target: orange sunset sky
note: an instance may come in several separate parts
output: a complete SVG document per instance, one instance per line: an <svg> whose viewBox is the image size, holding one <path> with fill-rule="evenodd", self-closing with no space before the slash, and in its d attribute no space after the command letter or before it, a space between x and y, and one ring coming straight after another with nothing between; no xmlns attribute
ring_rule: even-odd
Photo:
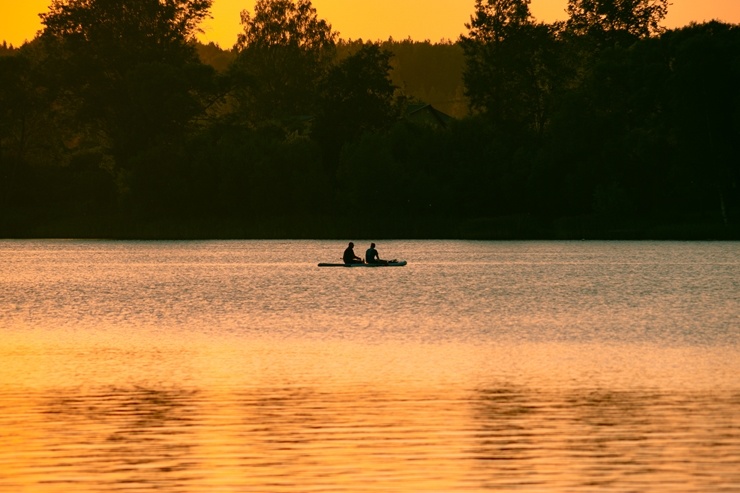
<svg viewBox="0 0 740 493"><path fill-rule="evenodd" d="M389 38L439 41L445 39L455 40L465 29L464 24L468 21L474 9L474 0L312 0L319 16L329 21L343 39L385 40ZM37 31L41 29L38 14L46 10L51 0L0 0L0 42L4 40L16 46L34 37ZM740 23L740 0L673 0L665 23L667 27L681 27L693 21L700 22L715 19L731 23ZM200 37L201 41L218 43L222 48L231 48L240 29L239 12L246 8L251 10L255 0L214 0L211 18L201 26L204 32ZM550 22L565 18L565 7L568 0L533 0L531 6L532 13L540 21Z"/></svg>

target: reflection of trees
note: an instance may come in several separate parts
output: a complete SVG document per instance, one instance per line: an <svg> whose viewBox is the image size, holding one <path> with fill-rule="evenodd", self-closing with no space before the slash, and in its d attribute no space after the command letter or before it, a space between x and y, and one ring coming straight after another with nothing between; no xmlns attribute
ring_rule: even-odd
<svg viewBox="0 0 740 493"><path fill-rule="evenodd" d="M475 414L473 420L480 421L475 439L477 440L470 453L485 471L481 478L487 487L504 484L512 485L525 483L531 471L527 471L528 464L537 458L538 446L538 435L532 425L539 413L537 404L525 390L504 387L480 390L479 400L474 403Z"/></svg>
<svg viewBox="0 0 740 493"><path fill-rule="evenodd" d="M541 389L503 384L486 388L471 394L439 388L430 392L413 387L390 392L381 388L339 388L320 386L257 387L236 392L191 392L180 389L113 389L97 392L70 392L42 403L43 421L31 420L29 429L41 436L32 440L29 469L47 472L55 487L75 486L78 491L111 489L172 492L228 488L232 491L318 490L335 488L350 491L362 490L368 480L382 479L386 491L420 491L420 485L434 485L451 492L464 489L577 491L608 488L643 491L670 484L693 484L705 491L719 491L740 480L736 467L740 440L735 421L740 405L736 392L663 392L644 390L574 389Z"/></svg>
<svg viewBox="0 0 740 493"><path fill-rule="evenodd" d="M668 393L648 391L572 390L564 392L505 387L479 390L473 420L477 423L476 444L471 451L480 469L481 481L491 488L543 484L560 487L562 491L585 487L600 488L617 484L629 484L640 490L642 481L646 485L682 484L686 481L720 485L733 473L732 457L737 457L737 433L732 432L732 423L726 417L737 413L739 402L731 397L712 394ZM675 469L675 464L687 465L681 471Z"/></svg>
<svg viewBox="0 0 740 493"><path fill-rule="evenodd" d="M192 432L193 393L180 389L165 390L146 388L125 389L113 388L106 391L61 396L48 402L45 412L49 421L47 432L55 437L55 443L60 444L54 458L59 461L60 473L55 475L55 481L64 482L65 474L70 474L70 483L89 482L112 489L137 487L154 490L179 491L192 479L194 438Z"/></svg>

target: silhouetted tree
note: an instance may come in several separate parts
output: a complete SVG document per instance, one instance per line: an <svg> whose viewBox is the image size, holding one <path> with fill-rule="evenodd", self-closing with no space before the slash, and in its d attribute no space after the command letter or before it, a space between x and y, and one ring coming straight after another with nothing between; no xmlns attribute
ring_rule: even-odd
<svg viewBox="0 0 740 493"><path fill-rule="evenodd" d="M125 165L127 159L138 151L181 134L186 124L201 111L203 102L197 97L198 91L208 89L213 71L201 63L191 42L199 24L208 14L212 0L53 0L48 13L40 15L44 26L43 37L62 69L63 83L79 100L79 118L85 122L97 122L108 137L119 165Z"/></svg>
<svg viewBox="0 0 740 493"><path fill-rule="evenodd" d="M546 122L555 63L555 40L548 25L534 23L529 8L530 0L476 0L476 11L467 27L470 34L460 37L466 60L464 76L466 93L473 108L486 114L493 122L506 127L522 127L542 131Z"/></svg>
<svg viewBox="0 0 740 493"><path fill-rule="evenodd" d="M391 53L373 43L368 43L361 46L357 52L343 59L330 69L321 84L317 116L313 126L312 134L322 145L326 162L331 179L334 178L342 146L365 132L376 130L391 125L399 117L399 106L394 96L396 88L389 79Z"/></svg>
<svg viewBox="0 0 740 493"><path fill-rule="evenodd" d="M28 125L32 119L28 113L34 111L35 105L33 101L36 87L31 80L31 63L25 56L0 56L0 163L4 162L12 156L22 160L26 150L29 131Z"/></svg>
<svg viewBox="0 0 740 493"><path fill-rule="evenodd" d="M213 0L52 0L49 11L40 15L45 28L44 34L60 37L71 42L89 42L95 45L92 49L99 50L100 54L118 55L123 58L127 54L137 54L139 59L151 62L178 55L188 57L193 53L188 45L202 20L207 17Z"/></svg>
<svg viewBox="0 0 740 493"><path fill-rule="evenodd" d="M679 147L674 159L673 175L680 180L680 188L673 196L684 210L693 211L704 209L712 211L726 223L730 222L733 211L740 212L740 121L740 96L737 89L740 85L740 26L709 22L666 33L663 37L663 49L671 55L666 62L669 72L666 85L668 110L665 123L671 130L671 138Z"/></svg>
<svg viewBox="0 0 740 493"><path fill-rule="evenodd" d="M76 134L70 131L70 110L59 103L61 91L54 71L57 67L56 60L52 59L38 40L25 44L11 55L0 57L0 161L11 159L21 163L32 165L62 165L67 161L61 156L63 148L73 142Z"/></svg>
<svg viewBox="0 0 740 493"><path fill-rule="evenodd" d="M7 41L3 41L3 42L0 46L0 56L5 56L14 54L17 49L13 47L13 45L12 44L8 45Z"/></svg>
<svg viewBox="0 0 740 493"><path fill-rule="evenodd" d="M516 34L522 27L530 25L533 21L529 7L531 0L475 0L475 14L471 18L471 22L466 24L469 31L469 36L463 36L463 40L472 40L485 43L501 43Z"/></svg>
<svg viewBox="0 0 740 493"><path fill-rule="evenodd" d="M173 224L179 236L324 237L348 234L397 236L540 237L657 237L738 238L740 211L740 27L714 22L661 32L659 25L667 3L662 0L571 0L571 20L555 25L536 24L529 14L529 0L478 0L466 34L459 43L335 41L337 36L306 0L259 0L254 13L243 15L245 30L234 51L196 44L191 38L211 1L161 0L57 0L45 17L46 34L18 48L0 46L0 235L126 235L148 231L158 237ZM463 63L465 89L475 113L438 129L398 117L400 97L458 99ZM208 104L229 88L234 106Z"/></svg>
<svg viewBox="0 0 740 493"><path fill-rule="evenodd" d="M7 228L13 211L29 205L30 193L34 184L25 160L36 129L37 117L41 116L46 106L38 107L36 85L33 79L30 61L25 57L17 55L0 56L0 207L2 218L0 223Z"/></svg>
<svg viewBox="0 0 740 493"><path fill-rule="evenodd" d="M73 113L68 106L55 74L56 62L38 40L23 45L14 55L0 58L0 207L5 220L19 230L70 214L100 215L110 212L115 203L115 189L113 176L102 153L92 149L85 152L78 151L81 142L89 137L74 125Z"/></svg>
<svg viewBox="0 0 740 493"><path fill-rule="evenodd" d="M620 36L628 35L635 38L644 38L662 32L660 24L667 14L669 0L569 0L567 10L569 17L566 25L568 30L579 35L587 34L599 38L609 38L616 40Z"/></svg>
<svg viewBox="0 0 740 493"><path fill-rule="evenodd" d="M233 74L238 82L235 94L242 113L253 121L280 120L313 114L318 85L334 55L337 34L325 20L318 18L316 10L309 0L257 0L253 14L246 10L241 12L241 21L244 32L239 35L235 48L240 52L233 68Z"/></svg>

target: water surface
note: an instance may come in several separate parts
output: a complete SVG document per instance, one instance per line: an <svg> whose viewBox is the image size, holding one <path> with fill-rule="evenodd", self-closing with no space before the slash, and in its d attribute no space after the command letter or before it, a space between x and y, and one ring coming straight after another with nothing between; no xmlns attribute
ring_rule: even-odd
<svg viewBox="0 0 740 493"><path fill-rule="evenodd" d="M407 267L380 269L317 268L317 262L337 260L345 244L323 241L112 242L104 241L0 241L0 491L16 492L415 491L740 491L740 243L688 243L377 241L381 257L408 259Z"/></svg>

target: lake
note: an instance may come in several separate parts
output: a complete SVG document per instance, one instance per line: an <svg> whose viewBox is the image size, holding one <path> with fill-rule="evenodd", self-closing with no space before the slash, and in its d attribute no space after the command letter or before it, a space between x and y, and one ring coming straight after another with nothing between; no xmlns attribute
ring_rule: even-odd
<svg viewBox="0 0 740 493"><path fill-rule="evenodd" d="M0 248L0 492L405 492L480 491L553 492L737 492L740 484L740 242L542 242L376 241L381 257L408 260L401 268L317 268L319 262L338 262L346 241L247 241L135 242L52 240L4 240ZM361 256L370 241L354 240Z"/></svg>

